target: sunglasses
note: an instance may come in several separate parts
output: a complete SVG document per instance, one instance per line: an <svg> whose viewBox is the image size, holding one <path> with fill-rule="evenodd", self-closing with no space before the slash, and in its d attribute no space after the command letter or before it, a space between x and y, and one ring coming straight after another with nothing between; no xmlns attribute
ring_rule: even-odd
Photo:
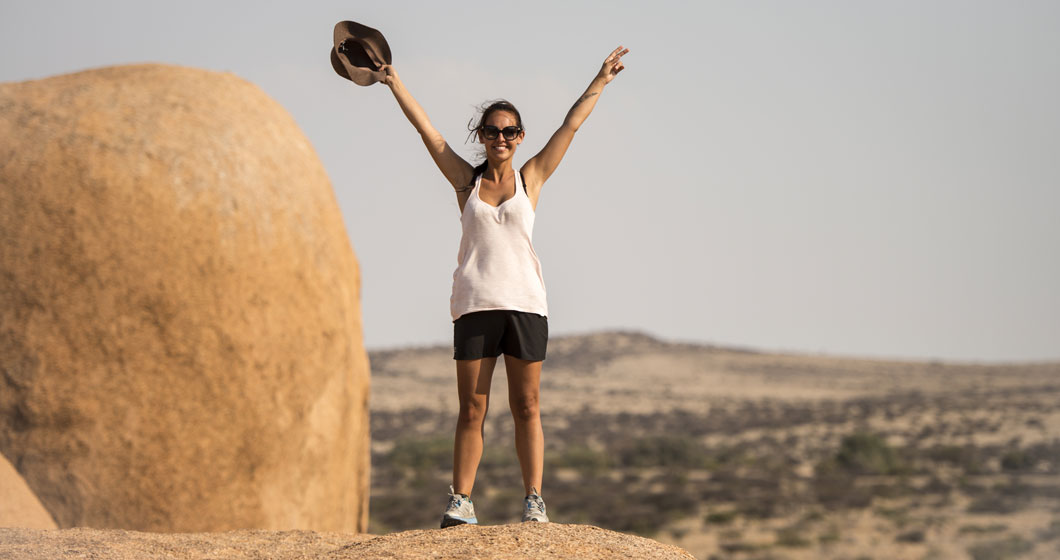
<svg viewBox="0 0 1060 560"><path fill-rule="evenodd" d="M486 140L495 140L501 133L506 141L513 141L523 129L520 127L514 126L510 126L500 129L491 125L481 126L481 132Z"/></svg>

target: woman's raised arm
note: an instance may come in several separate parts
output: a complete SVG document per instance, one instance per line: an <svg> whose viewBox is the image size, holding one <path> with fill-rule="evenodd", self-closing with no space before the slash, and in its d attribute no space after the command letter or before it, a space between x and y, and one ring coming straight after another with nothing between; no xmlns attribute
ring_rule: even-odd
<svg viewBox="0 0 1060 560"><path fill-rule="evenodd" d="M600 70L584 93L574 104L568 112L562 124L542 150L525 164L522 169L531 199L536 201L541 187L558 166L564 156L575 133L592 111L601 92L624 68L621 58L630 51L619 45L605 60Z"/></svg>
<svg viewBox="0 0 1060 560"><path fill-rule="evenodd" d="M471 165L452 150L443 137L433 126L422 108L405 87L393 65L385 65L381 68L386 74L386 78L381 82L389 86L404 114L419 133L432 158L441 172L457 191L463 189L471 182L473 169Z"/></svg>

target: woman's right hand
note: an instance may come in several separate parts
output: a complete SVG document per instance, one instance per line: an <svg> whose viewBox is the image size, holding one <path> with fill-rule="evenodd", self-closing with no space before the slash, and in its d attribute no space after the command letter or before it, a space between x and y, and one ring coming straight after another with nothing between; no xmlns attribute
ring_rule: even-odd
<svg viewBox="0 0 1060 560"><path fill-rule="evenodd" d="M384 79L380 82L392 88L401 81L396 70L393 65L382 65L380 68L386 75Z"/></svg>

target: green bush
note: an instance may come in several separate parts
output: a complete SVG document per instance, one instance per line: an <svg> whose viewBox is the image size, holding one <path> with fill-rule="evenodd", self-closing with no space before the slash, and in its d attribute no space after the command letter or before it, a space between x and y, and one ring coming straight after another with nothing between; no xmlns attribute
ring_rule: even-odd
<svg viewBox="0 0 1060 560"><path fill-rule="evenodd" d="M479 472L495 474L504 473L515 474L518 480L519 466L517 454L512 445L485 444L479 467Z"/></svg>
<svg viewBox="0 0 1060 560"><path fill-rule="evenodd" d="M701 469L706 468L709 463L707 450L703 444L694 437L667 435L657 437L637 438L623 445L618 451L618 458L622 466L638 468L653 467L663 467Z"/></svg>
<svg viewBox="0 0 1060 560"><path fill-rule="evenodd" d="M835 456L837 464L849 471L860 474L895 475L905 471L905 466L894 449L887 444L883 437L877 434L863 432L859 432L844 437Z"/></svg>
<svg viewBox="0 0 1060 560"><path fill-rule="evenodd" d="M564 449L555 457L551 459L553 466L559 468L574 468L587 475L597 474L612 467L612 459L604 452L595 450L585 445L570 445Z"/></svg>
<svg viewBox="0 0 1060 560"><path fill-rule="evenodd" d="M879 516L888 519L899 529L903 528L910 522L909 509L902 507L896 507L892 508L884 507L878 507L874 509L874 513Z"/></svg>
<svg viewBox="0 0 1060 560"><path fill-rule="evenodd" d="M1017 449L1010 450L1003 454L1000 462L1001 466L1004 471L1024 471L1029 470L1034 467L1034 458L1028 453L1022 450Z"/></svg>
<svg viewBox="0 0 1060 560"><path fill-rule="evenodd" d="M839 542L841 535L839 528L834 525L830 525L827 529L818 536L818 541L822 544L829 544Z"/></svg>
<svg viewBox="0 0 1060 560"><path fill-rule="evenodd" d="M406 437L396 441L393 448L384 458L389 468L408 468L417 471L442 470L451 470L453 466L453 441L451 437L434 437L430 438L418 437Z"/></svg>

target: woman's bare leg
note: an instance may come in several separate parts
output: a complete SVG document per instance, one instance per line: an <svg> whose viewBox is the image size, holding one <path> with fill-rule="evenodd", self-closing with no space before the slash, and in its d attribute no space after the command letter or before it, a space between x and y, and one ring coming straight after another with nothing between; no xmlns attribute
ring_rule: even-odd
<svg viewBox="0 0 1060 560"><path fill-rule="evenodd" d="M497 357L472 360L457 360L457 379L460 408L454 444L453 488L455 492L470 496L483 450L483 428L488 406L489 393L494 369Z"/></svg>
<svg viewBox="0 0 1060 560"><path fill-rule="evenodd" d="M543 432L541 424L539 402L542 361L527 361L505 355L505 365L507 372L509 391L509 401L515 425L516 448L522 472L524 485L527 495L533 487L541 492L544 447Z"/></svg>

